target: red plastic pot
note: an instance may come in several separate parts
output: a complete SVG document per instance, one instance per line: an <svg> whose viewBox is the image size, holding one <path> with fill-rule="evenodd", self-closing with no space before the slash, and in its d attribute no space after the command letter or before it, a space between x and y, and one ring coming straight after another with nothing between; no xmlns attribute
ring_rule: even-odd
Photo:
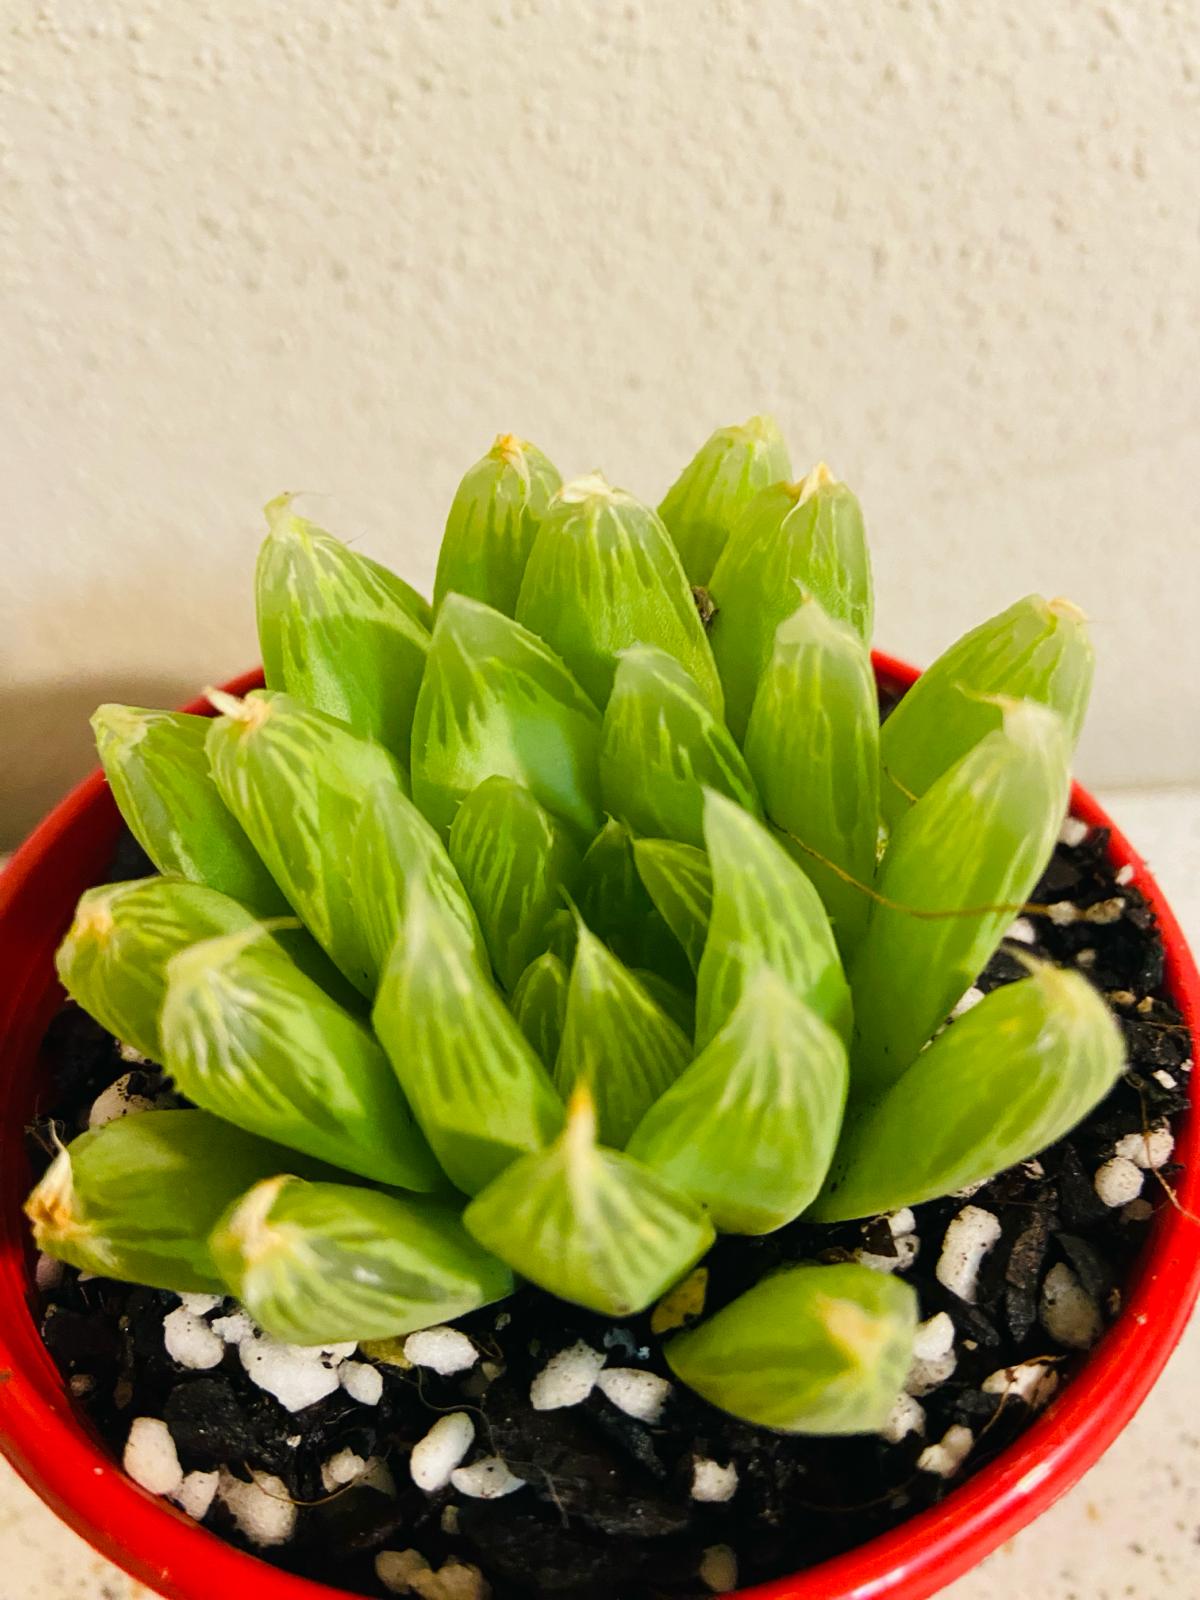
<svg viewBox="0 0 1200 1600"><path fill-rule="evenodd" d="M81 891L103 876L119 833L120 819L98 772L69 794L17 852L0 880L0 1446L20 1473L61 1517L109 1558L170 1600L345 1600L345 1592L293 1577L234 1549L128 1480L75 1410L31 1316L31 1252L20 1208L30 1180L22 1133L38 1099L38 1044L61 999L51 960ZM1180 1134L1177 1157L1186 1165L1176 1207L1164 1206L1155 1221L1119 1318L1062 1393L1014 1445L939 1504L893 1531L801 1574L743 1592L760 1600L923 1600L972 1566L1051 1504L1091 1466L1133 1416L1180 1337L1200 1285L1200 1121L1193 1112ZM1166 988L1194 1035L1200 1026L1200 980L1179 928L1142 860L1114 828L1110 851L1115 866L1128 866L1156 912L1166 949ZM901 663L876 655L876 673L884 685L904 688L916 674ZM1072 811L1088 824L1113 827L1093 799L1076 787ZM227 687L241 693L262 681L251 673Z"/></svg>

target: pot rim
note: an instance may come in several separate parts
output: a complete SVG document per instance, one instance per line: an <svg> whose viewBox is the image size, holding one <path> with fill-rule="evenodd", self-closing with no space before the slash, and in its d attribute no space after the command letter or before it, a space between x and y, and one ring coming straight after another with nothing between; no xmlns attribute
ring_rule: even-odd
<svg viewBox="0 0 1200 1600"><path fill-rule="evenodd" d="M892 1530L801 1573L737 1592L748 1600L926 1600L1047 1508L1082 1476L1127 1424L1153 1385L1184 1330L1200 1285L1200 1121L1194 1106L1180 1124L1177 1149L1184 1166L1175 1205L1164 1205L1156 1216L1119 1316L1070 1382L1013 1444L939 1503ZM20 1208L27 1182L20 1118L0 1116L0 1448L18 1472L64 1521L108 1558L170 1600L208 1600L216 1592L231 1600L352 1600L349 1593L282 1571L230 1545L132 1482L75 1409L30 1313L30 1247ZM81 889L102 873L121 829L101 772L96 771L71 791L15 852L0 881L0 1114L20 1090L61 991L46 982L50 959ZM1200 978L1181 931L1144 861L1087 792L1074 785L1070 814L1110 832L1110 860L1128 867L1157 917L1166 955L1164 986L1194 1038L1200 1030ZM906 688L918 674L902 661L874 652L875 675L882 684ZM230 682L227 691L240 694L262 684L257 669ZM185 709L210 712L201 699Z"/></svg>

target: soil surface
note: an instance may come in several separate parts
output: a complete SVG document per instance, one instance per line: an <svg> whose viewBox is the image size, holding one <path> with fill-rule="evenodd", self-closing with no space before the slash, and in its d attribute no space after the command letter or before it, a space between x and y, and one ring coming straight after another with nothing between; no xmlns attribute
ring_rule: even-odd
<svg viewBox="0 0 1200 1600"><path fill-rule="evenodd" d="M254 1335L224 1322L225 1344L196 1369L167 1354L164 1324L180 1297L43 1267L40 1312L45 1339L85 1415L119 1457L136 1418L166 1423L193 1506L214 1531L288 1569L366 1594L413 1593L435 1600L644 1600L698 1596L787 1574L854 1546L940 1499L1015 1439L1121 1308L1124 1281L1173 1176L1167 1129L1187 1104L1192 1042L1162 995L1162 943L1141 894L1112 876L1104 833L1075 825L1059 848L1033 902L1072 904L1083 918L1024 917L977 985L984 991L1023 975L1011 951L1019 945L1083 972L1106 995L1126 1034L1130 1066L1110 1096L1070 1137L972 1193L924 1205L897 1219L819 1227L797 1223L763 1239L723 1239L708 1258L707 1310L714 1310L779 1264L870 1255L870 1265L902 1271L921 1297L925 1357L909 1379L913 1397L888 1438L810 1439L781 1436L731 1420L674 1382L655 1421L638 1420L596 1385L573 1405L534 1410L530 1386L555 1355L582 1342L600 1365L670 1376L647 1314L616 1325L528 1288L455 1324L473 1340L472 1366L452 1375L375 1360L364 1383L365 1356L331 1351L322 1362L340 1384L307 1408L291 1412L250 1376ZM161 1104L178 1103L158 1068L123 1058L115 1041L74 1006L63 1007L45 1041L51 1115L31 1131L36 1158L44 1165L51 1124L69 1141L102 1091L133 1070L125 1091ZM480 1498L481 1473L426 1493L414 1483L409 1456L435 1422L465 1412L474 1429L462 1466L496 1456L525 1484L499 1498ZM937 1274L947 1227L969 1207L998 1221L999 1237L983 1258L972 1304L946 1287ZM1143 1176L1139 1195L1106 1205L1097 1192L1096 1172L1116 1157L1125 1193ZM138 876L147 869L126 845L112 876ZM209 1330L237 1309L228 1302L195 1311Z"/></svg>

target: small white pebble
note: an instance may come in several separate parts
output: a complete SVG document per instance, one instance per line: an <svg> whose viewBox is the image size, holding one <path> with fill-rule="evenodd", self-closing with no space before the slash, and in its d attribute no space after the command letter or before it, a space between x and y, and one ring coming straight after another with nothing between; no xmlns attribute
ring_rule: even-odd
<svg viewBox="0 0 1200 1600"><path fill-rule="evenodd" d="M714 1593L729 1593L738 1586L738 1566L736 1554L730 1546L721 1544L710 1547L705 1551L699 1566L698 1575L707 1588Z"/></svg>
<svg viewBox="0 0 1200 1600"><path fill-rule="evenodd" d="M947 1313L939 1312L919 1324L914 1337L912 1362L905 1383L905 1392L915 1396L927 1395L951 1377L957 1367L957 1357L954 1348L955 1331L953 1322Z"/></svg>
<svg viewBox="0 0 1200 1600"><path fill-rule="evenodd" d="M185 1475L179 1488L170 1494L169 1498L192 1519L198 1521L202 1520L210 1509L217 1492L220 1474L215 1471L194 1471Z"/></svg>
<svg viewBox="0 0 1200 1600"><path fill-rule="evenodd" d="M1059 1381L1057 1373L1045 1362L1028 1361L994 1371L981 1385L982 1393L1018 1397L1034 1408L1044 1405L1056 1391Z"/></svg>
<svg viewBox="0 0 1200 1600"><path fill-rule="evenodd" d="M1114 897L1086 908L1082 914L1085 920L1092 924L1102 926L1114 924L1120 920L1125 911L1126 901L1121 897Z"/></svg>
<svg viewBox="0 0 1200 1600"><path fill-rule="evenodd" d="M599 1388L608 1400L620 1410L641 1421L652 1424L659 1420L672 1386L668 1380L654 1373L632 1368L612 1368L601 1371L596 1381Z"/></svg>
<svg viewBox="0 0 1200 1600"><path fill-rule="evenodd" d="M139 1485L156 1495L169 1495L181 1488L183 1476L174 1441L165 1422L156 1418L138 1417L132 1423L123 1455L123 1463L126 1473Z"/></svg>
<svg viewBox="0 0 1200 1600"><path fill-rule="evenodd" d="M383 1396L383 1376L375 1366L366 1362L348 1360L340 1364L338 1371L341 1386L351 1398L364 1405L373 1406L378 1405Z"/></svg>
<svg viewBox="0 0 1200 1600"><path fill-rule="evenodd" d="M952 1220L947 1229L936 1270L936 1277L943 1286L967 1303L975 1303L978 1275L984 1259L1003 1234L1001 1223L993 1213L975 1206L967 1206Z"/></svg>
<svg viewBox="0 0 1200 1600"><path fill-rule="evenodd" d="M1119 886L1124 887L1128 886L1133 880L1135 875L1135 870L1132 863L1127 863L1120 868L1116 876L1115 881Z"/></svg>
<svg viewBox="0 0 1200 1600"><path fill-rule="evenodd" d="M208 1370L218 1365L224 1357L225 1343L202 1318L195 1315L182 1305L166 1315L163 1322L164 1344L168 1355L179 1365L191 1370Z"/></svg>
<svg viewBox="0 0 1200 1600"><path fill-rule="evenodd" d="M1018 917L1009 927L1004 936L1007 940L1030 946L1036 942L1036 931L1031 921L1025 917Z"/></svg>
<svg viewBox="0 0 1200 1600"><path fill-rule="evenodd" d="M1050 921L1056 926L1063 927L1072 925L1081 919L1081 914L1078 908L1069 900L1061 900L1050 904L1048 913Z"/></svg>
<svg viewBox="0 0 1200 1600"><path fill-rule="evenodd" d="M914 1211L908 1206L888 1215L887 1219L890 1230L894 1238L898 1238L913 1233L916 1227L916 1220Z"/></svg>
<svg viewBox="0 0 1200 1600"><path fill-rule="evenodd" d="M253 1336L257 1330L252 1320L244 1310L237 1310L229 1315L214 1319L210 1325L212 1329L226 1344L239 1345L245 1340Z"/></svg>
<svg viewBox="0 0 1200 1600"><path fill-rule="evenodd" d="M1069 1348L1083 1350L1090 1348L1099 1337L1103 1326L1100 1309L1092 1298L1083 1288L1072 1269L1063 1262L1052 1267L1043 1286L1038 1316L1045 1331L1057 1342Z"/></svg>
<svg viewBox="0 0 1200 1600"><path fill-rule="evenodd" d="M450 1475L450 1483L454 1489L471 1498L490 1500L504 1497L524 1487L526 1481L512 1473L505 1461L496 1455L476 1461L468 1466L456 1468Z"/></svg>
<svg viewBox="0 0 1200 1600"><path fill-rule="evenodd" d="M433 1493L448 1486L453 1471L462 1463L474 1440L476 1427L468 1413L459 1411L443 1415L413 1448L410 1458L410 1473L416 1485L426 1493Z"/></svg>
<svg viewBox="0 0 1200 1600"><path fill-rule="evenodd" d="M908 1270L916 1259L920 1249L920 1241L915 1233L906 1233L894 1238L895 1255L878 1254L861 1248L854 1252L854 1259L861 1265L871 1270L886 1274L901 1273Z"/></svg>
<svg viewBox="0 0 1200 1600"><path fill-rule="evenodd" d="M230 1512L240 1530L250 1542L261 1548L274 1547L288 1542L294 1533L297 1519L297 1509L288 1496L286 1485L277 1476L260 1474L255 1481L245 1482L222 1468L217 1495Z"/></svg>
<svg viewBox="0 0 1200 1600"><path fill-rule="evenodd" d="M732 1499L739 1485L739 1475L735 1464L723 1465L709 1458L694 1457L691 1489L690 1494L692 1499L702 1503L723 1503Z"/></svg>
<svg viewBox="0 0 1200 1600"><path fill-rule="evenodd" d="M580 1404L590 1394L604 1365L605 1356L581 1341L552 1357L532 1381L530 1393L531 1403L535 1410L552 1410Z"/></svg>
<svg viewBox="0 0 1200 1600"><path fill-rule="evenodd" d="M967 990L953 1008L950 1014L952 1018L958 1018L972 1009L985 998L984 991L973 985Z"/></svg>
<svg viewBox="0 0 1200 1600"><path fill-rule="evenodd" d="M243 1339L238 1347L242 1366L253 1384L271 1394L289 1411L299 1412L339 1389L339 1379L336 1366L326 1366L323 1350L284 1344L263 1336Z"/></svg>
<svg viewBox="0 0 1200 1600"><path fill-rule="evenodd" d="M118 1051L121 1059L125 1062L132 1065L143 1065L150 1059L132 1044L125 1042L119 1042Z"/></svg>
<svg viewBox="0 0 1200 1600"><path fill-rule="evenodd" d="M59 1286L63 1280L64 1263L44 1253L38 1253L35 1269L35 1282L39 1292L47 1292Z"/></svg>
<svg viewBox="0 0 1200 1600"><path fill-rule="evenodd" d="M321 1473L322 1483L328 1494L361 1478L367 1469L367 1460L350 1449L344 1449L329 1458L322 1464Z"/></svg>
<svg viewBox="0 0 1200 1600"><path fill-rule="evenodd" d="M390 1593L405 1595L413 1593L411 1580L414 1575L429 1573L431 1569L427 1560L415 1548L402 1551L382 1551L377 1554L375 1560L376 1577Z"/></svg>
<svg viewBox="0 0 1200 1600"><path fill-rule="evenodd" d="M926 1447L917 1460L917 1468L945 1479L954 1476L962 1465L974 1444L974 1433L968 1428L954 1424L947 1430L940 1442Z"/></svg>
<svg viewBox="0 0 1200 1600"><path fill-rule="evenodd" d="M146 1097L132 1092L130 1088L131 1074L126 1074L105 1089L92 1104L88 1118L88 1128L95 1129L125 1116L153 1109L153 1102Z"/></svg>
<svg viewBox="0 0 1200 1600"><path fill-rule="evenodd" d="M1090 831L1088 824L1077 818L1069 816L1063 822L1059 835L1059 842L1070 848L1076 848L1086 840Z"/></svg>
<svg viewBox="0 0 1200 1600"><path fill-rule="evenodd" d="M902 1393L898 1398L881 1430L882 1437L890 1443L897 1444L910 1434L924 1435L926 1424L925 1412L918 1400L908 1393Z"/></svg>
<svg viewBox="0 0 1200 1600"><path fill-rule="evenodd" d="M1144 1181L1143 1171L1133 1161L1121 1156L1116 1156L1104 1163L1094 1174L1094 1186L1096 1193L1105 1206L1112 1208L1123 1206L1137 1197L1141 1192Z"/></svg>
<svg viewBox="0 0 1200 1600"><path fill-rule="evenodd" d="M1164 1069L1158 1069L1151 1075L1157 1083L1165 1089L1170 1090L1177 1088L1177 1081L1169 1072Z"/></svg>
<svg viewBox="0 0 1200 1600"><path fill-rule="evenodd" d="M415 1367L428 1367L444 1377L472 1368L479 1359L479 1353L469 1337L458 1330L447 1326L438 1326L412 1333L405 1341L404 1356Z"/></svg>
<svg viewBox="0 0 1200 1600"><path fill-rule="evenodd" d="M189 1312L198 1317L204 1317L223 1304L223 1297L215 1294L183 1293L180 1297L182 1304Z"/></svg>
<svg viewBox="0 0 1200 1600"><path fill-rule="evenodd" d="M1157 1170L1168 1162L1174 1150L1174 1138L1168 1126L1161 1124L1145 1133L1135 1133L1125 1136L1116 1143L1115 1156L1129 1160L1142 1169Z"/></svg>

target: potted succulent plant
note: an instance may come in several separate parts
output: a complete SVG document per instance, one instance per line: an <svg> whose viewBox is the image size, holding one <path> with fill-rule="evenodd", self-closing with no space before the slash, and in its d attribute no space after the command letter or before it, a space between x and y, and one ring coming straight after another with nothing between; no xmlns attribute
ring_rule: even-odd
<svg viewBox="0 0 1200 1600"><path fill-rule="evenodd" d="M1197 1290L1190 1184L1175 1126L1188 1100L1194 975L1167 909L1068 778L1093 672L1086 622L1071 604L1030 596L968 634L919 679L871 661L871 571L857 499L821 465L797 482L771 422L716 432L654 511L595 475L565 485L540 451L505 435L464 479L449 516L431 607L403 581L273 501L256 580L265 685L208 690L205 715L102 706L93 721L109 790L147 863L102 882L118 830L95 781L16 862L1 939L38 882L42 925L13 956L6 1028L13 1072L25 1071L56 1002L47 967L75 893L86 885L56 959L70 1001L49 1026L38 1111L46 1160L24 1207L38 1250L38 1325L74 1399L141 1488L67 1482L67 1464L106 1479L105 1459L72 1418L24 1308L23 1262L7 1239L0 1417L13 1458L88 1535L169 1596L317 1594L309 1580L441 1600L510 1596L696 1596L779 1579L774 1595L928 1594L1067 1485L1125 1421L1163 1361Z"/></svg>

